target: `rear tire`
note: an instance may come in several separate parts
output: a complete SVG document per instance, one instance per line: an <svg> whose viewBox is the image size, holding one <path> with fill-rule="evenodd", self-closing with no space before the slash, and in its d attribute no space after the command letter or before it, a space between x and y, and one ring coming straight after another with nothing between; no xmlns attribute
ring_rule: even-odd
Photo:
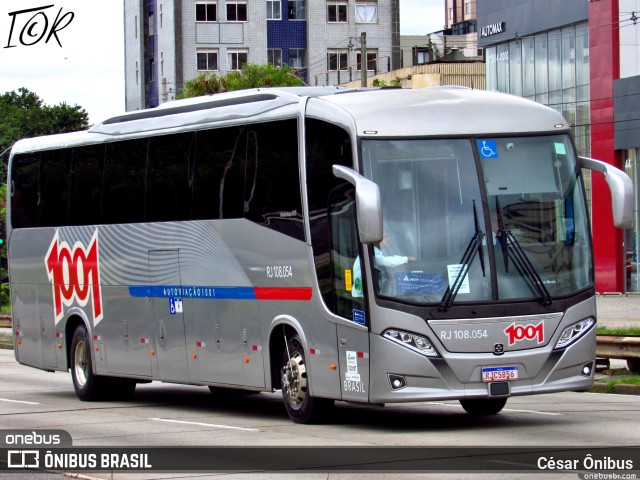
<svg viewBox="0 0 640 480"><path fill-rule="evenodd" d="M81 401L96 401L104 399L108 390L108 378L97 376L93 372L91 353L91 347L86 328L82 323L75 330L72 338L71 347L70 363L72 380L76 394ZM135 382L132 387L135 389Z"/></svg>
<svg viewBox="0 0 640 480"><path fill-rule="evenodd" d="M507 398L489 398L485 399L464 399L458 400L466 412L470 414L479 416L484 415L493 415L499 413L503 408L507 402Z"/></svg>
<svg viewBox="0 0 640 480"><path fill-rule="evenodd" d="M303 344L299 336L293 336L287 342L288 348L283 353L281 365L282 392L284 404L288 415L295 423L310 424L322 420L334 404L333 400L313 397L310 393L310 386Z"/></svg>

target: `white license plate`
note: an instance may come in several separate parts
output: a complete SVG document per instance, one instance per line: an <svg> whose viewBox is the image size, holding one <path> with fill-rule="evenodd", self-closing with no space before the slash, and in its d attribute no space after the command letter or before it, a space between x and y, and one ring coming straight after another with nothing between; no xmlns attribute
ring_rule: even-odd
<svg viewBox="0 0 640 480"><path fill-rule="evenodd" d="M518 370L516 366L504 366L502 367L488 367L482 368L482 380L485 382L502 381L518 379Z"/></svg>

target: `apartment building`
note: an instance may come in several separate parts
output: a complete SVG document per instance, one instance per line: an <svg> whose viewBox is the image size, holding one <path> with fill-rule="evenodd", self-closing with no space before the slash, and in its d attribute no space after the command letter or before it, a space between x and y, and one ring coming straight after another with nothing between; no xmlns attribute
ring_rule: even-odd
<svg viewBox="0 0 640 480"><path fill-rule="evenodd" d="M244 63L292 65L308 85L333 85L360 78L364 64L368 75L400 67L399 0L124 0L126 107L128 111L153 107L174 99L188 81L204 71L212 70L221 75L240 68ZM362 33L366 34L366 59L362 60Z"/></svg>

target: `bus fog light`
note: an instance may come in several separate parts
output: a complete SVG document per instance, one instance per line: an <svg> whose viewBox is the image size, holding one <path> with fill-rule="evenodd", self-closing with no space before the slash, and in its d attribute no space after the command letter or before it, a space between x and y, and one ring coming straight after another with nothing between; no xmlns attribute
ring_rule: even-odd
<svg viewBox="0 0 640 480"><path fill-rule="evenodd" d="M563 348L569 345L585 334L595 324L595 320L591 317L589 317L565 328L561 334L559 339L555 347L556 349Z"/></svg>
<svg viewBox="0 0 640 480"><path fill-rule="evenodd" d="M408 348L423 355L431 357L438 357L439 355L437 351L431 343L426 337L410 332L393 329L389 329L383 333L383 337Z"/></svg>
<svg viewBox="0 0 640 480"><path fill-rule="evenodd" d="M392 391L393 390L399 390L405 388L407 385L406 378L400 375L390 374L388 376Z"/></svg>
<svg viewBox="0 0 640 480"><path fill-rule="evenodd" d="M593 366L592 362L590 362L582 366L581 375L582 375L586 377L591 377Z"/></svg>

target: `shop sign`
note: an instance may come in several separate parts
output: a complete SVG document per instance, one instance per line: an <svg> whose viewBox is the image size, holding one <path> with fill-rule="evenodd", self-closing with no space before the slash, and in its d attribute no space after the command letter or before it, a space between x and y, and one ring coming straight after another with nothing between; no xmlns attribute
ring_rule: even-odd
<svg viewBox="0 0 640 480"><path fill-rule="evenodd" d="M481 37L486 37L502 33L506 30L506 22L498 22L493 24L481 28Z"/></svg>

